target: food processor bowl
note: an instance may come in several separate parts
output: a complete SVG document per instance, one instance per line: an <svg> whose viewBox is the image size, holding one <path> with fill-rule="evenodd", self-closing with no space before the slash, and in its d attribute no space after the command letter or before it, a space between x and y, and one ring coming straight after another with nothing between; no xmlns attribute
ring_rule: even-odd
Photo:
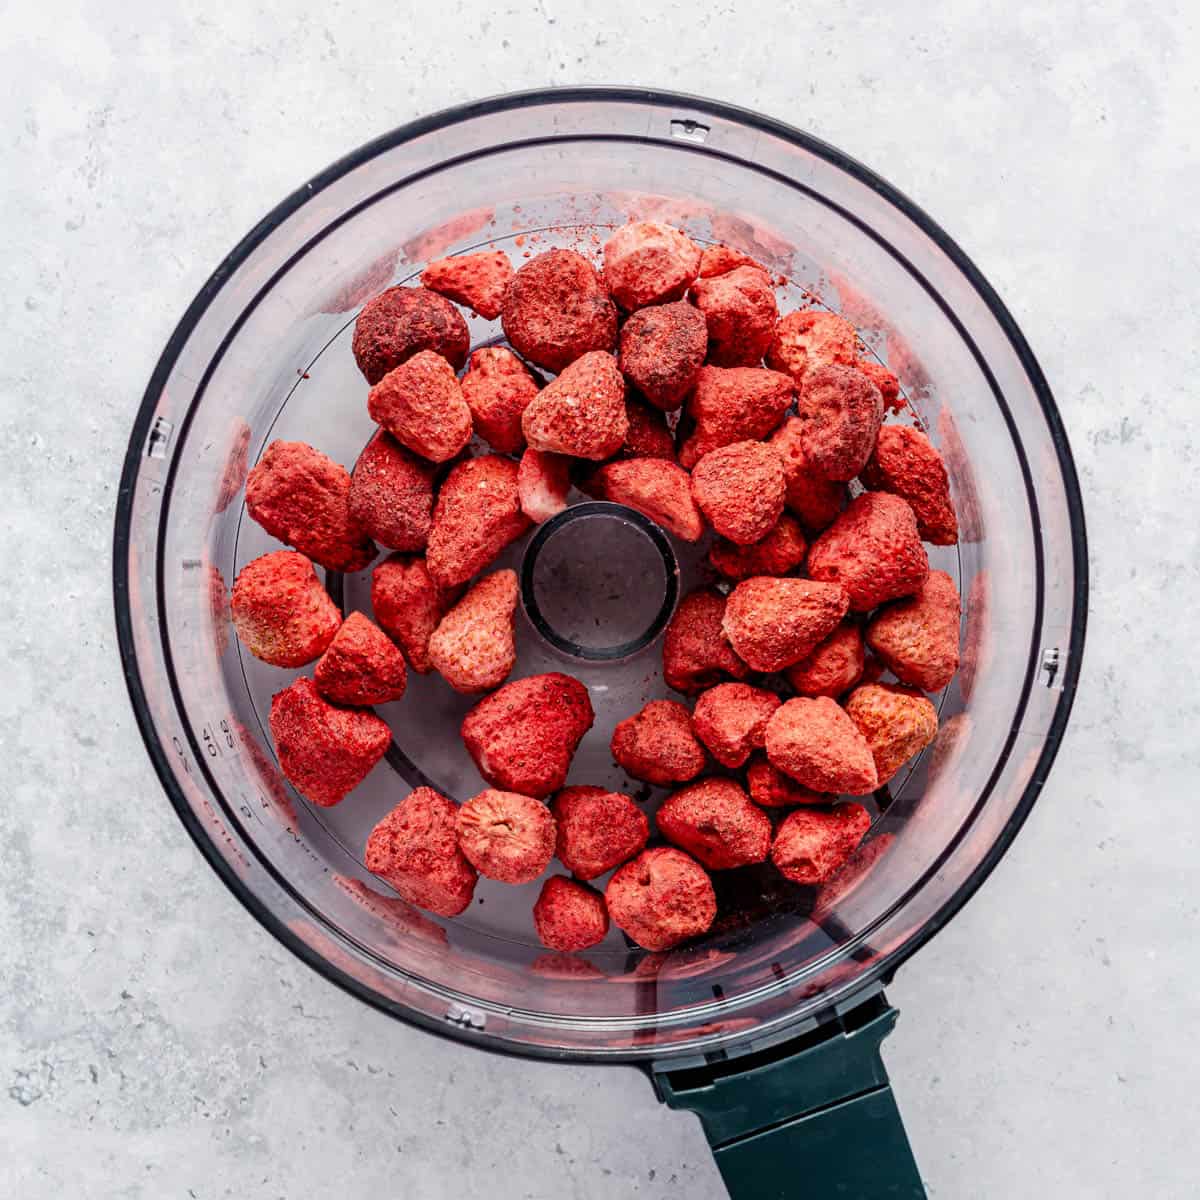
<svg viewBox="0 0 1200 1200"><path fill-rule="evenodd" d="M266 217L226 258L186 312L156 366L133 430L119 493L114 562L117 626L128 686L146 744L168 796L205 857L255 918L324 976L395 1016L490 1048L551 1057L645 1061L661 1072L767 1052L857 1012L875 1020L880 985L961 907L1006 850L1044 782L1068 717L1080 665L1086 602L1086 549L1079 491L1065 435L1045 380L1009 313L966 256L926 215L872 172L812 137L752 113L694 97L607 88L556 90L492 99L422 119L373 141L314 178ZM312 808L280 776L266 729L271 696L297 675L254 660L230 634L228 592L242 565L277 546L244 512L244 475L273 439L307 441L350 468L373 431L350 343L357 311L384 287L416 280L427 261L449 254L498 247L516 264L557 245L595 256L613 228L632 218L664 219L703 243L727 243L776 272L781 311L815 302L845 315L900 381L913 416L943 453L962 528L959 545L931 549L931 564L952 574L963 598L962 670L936 702L941 724L936 742L869 802L874 823L849 872L823 891L785 887L768 866L718 874L720 913L709 935L667 954L641 951L614 928L599 946L575 956L549 955L535 937L531 912L540 884L513 887L482 880L468 912L450 921L413 909L364 869L363 846L373 824L419 783L463 801L484 786L457 733L470 703L433 676L411 675L408 694L378 710L394 731L392 748L363 784L335 809ZM665 793L629 781L608 753L613 724L668 691L661 677L661 632L679 596L709 579L703 554L626 509L575 497L579 507L512 544L496 565L517 569L522 591L515 677L562 670L588 684L597 718L574 760L569 781L632 791L651 813ZM324 578L343 609L370 612L370 572ZM470 315L473 346L503 341L500 324Z"/></svg>

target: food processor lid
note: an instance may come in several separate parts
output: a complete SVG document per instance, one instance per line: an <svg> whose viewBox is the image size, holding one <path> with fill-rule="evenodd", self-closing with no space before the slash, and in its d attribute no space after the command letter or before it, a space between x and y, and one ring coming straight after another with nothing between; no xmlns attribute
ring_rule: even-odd
<svg viewBox="0 0 1200 1200"><path fill-rule="evenodd" d="M976 296L1016 359L1048 433L1042 460L1023 465L1037 531L1039 522L1034 486L1038 471L1053 473L1065 506L1068 537L1067 560L1047 562L1041 539L1034 537L1034 572L1040 581L1059 568L1072 579L1069 614L1051 629L1041 586L1034 599L1033 648L1005 753L1028 750L1021 795L992 834L989 846L954 890L901 937L872 953L870 966L822 989L822 1012L843 1012L869 995L953 916L987 877L1022 825L1047 776L1065 728L1079 678L1087 608L1087 551L1080 491L1067 440L1045 379L1009 312L964 253L922 210L861 164L811 136L749 111L699 98L641 89L565 88L522 93L481 101L425 117L372 141L313 178L269 214L225 259L189 307L156 365L134 425L120 485L114 540L114 590L118 638L131 699L150 757L180 817L208 861L252 914L312 967L359 998L435 1031L496 1049L549 1057L686 1059L727 1045L762 1045L797 1032L795 996L744 1027L732 1023L677 1043L649 1041L642 1048L565 1047L552 1041L496 1039L489 1031L486 1013L449 996L443 1020L379 994L339 963L338 947L288 925L240 875L233 860L218 846L179 776L205 774L206 739L232 736L229 730L191 727L165 737L157 716L171 697L150 694L162 686L150 680L144 647L156 634L166 584L160 564L155 597L135 596L130 553L161 554L166 533L162 507L175 477L175 462L161 470L188 429L163 415L163 395L176 378L182 353L214 301L271 236L336 182L381 154L423 137L486 117L546 108L542 141L581 136L647 142L675 139L719 160L731 154L709 135L725 126L746 136L737 149L753 157L755 137L774 139L842 172L918 231L936 257ZM587 114L597 105L666 116L638 131L636 120L626 120L621 133L590 131ZM837 953L849 958L869 944L890 914L847 936ZM640 647L632 643L590 649L599 658L628 656ZM556 634L533 598L525 607L533 624ZM881 235L844 207L839 214L869 238ZM975 814L982 813L1003 764L975 799ZM265 859L260 864L276 886L291 893L287 880ZM981 353L978 364L1003 405L1002 390ZM966 330L932 284L950 324ZM900 910L926 881L922 877L893 908ZM534 535L547 545L555 530L550 522ZM920 280L923 265L909 260L902 265ZM810 180L791 178L788 185L813 192ZM579 504L562 516L574 522L588 506ZM809 1004L802 1021L810 1026L819 1020ZM726 1007L717 995L711 1006L714 1014ZM653 638L663 623L656 618L647 637ZM269 278L252 282L265 291L272 285ZM312 912L313 930L320 931L320 913ZM662 535L647 521L650 540Z"/></svg>

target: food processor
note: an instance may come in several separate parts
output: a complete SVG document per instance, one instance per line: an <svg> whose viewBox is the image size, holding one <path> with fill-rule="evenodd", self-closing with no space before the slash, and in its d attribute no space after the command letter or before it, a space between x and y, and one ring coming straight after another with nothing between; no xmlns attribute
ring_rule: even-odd
<svg viewBox="0 0 1200 1200"><path fill-rule="evenodd" d="M642 1064L666 1104L698 1113L730 1192L738 1197L924 1195L879 1051L896 1018L881 989L975 892L1012 841L1046 779L1072 705L1085 635L1086 544L1079 488L1061 421L1042 373L1007 309L967 257L921 210L867 168L813 137L751 112L693 97L635 89L575 88L504 96L426 117L368 143L305 184L256 226L219 267L184 314L156 366L134 425L120 485L114 545L115 612L127 684L146 745L172 805L211 866L256 919L325 978L404 1021L492 1050L549 1058ZM371 827L418 784L463 801L484 786L457 732L472 699L413 672L406 696L377 710L394 732L391 748L361 786L334 809L311 807L280 776L266 725L271 697L298 675L251 658L231 634L227 597L238 570L277 545L244 513L244 476L273 439L306 441L350 468L374 431L349 343L360 306L387 286L414 282L433 258L498 247L517 265L556 245L596 256L612 229L631 219L666 220L703 244L725 243L765 264L776 277L781 311L821 304L854 322L869 352L898 376L911 415L943 453L962 532L958 546L931 548L931 565L951 573L963 599L962 670L936 701L941 726L936 742L868 802L873 826L847 869L822 890L788 885L768 864L714 875L720 912L710 933L669 953L646 953L613 929L599 946L577 955L548 954L535 937L531 910L540 886L481 881L467 913L449 921L412 908L362 866ZM569 781L630 792L651 814L666 793L632 781L612 762L608 742L615 723L668 691L661 674L661 634L680 596L712 580L701 545L685 545L634 511L573 493L571 507L508 548L498 563L520 577L516 677L563 670L588 685L597 719L573 761ZM322 577L343 610L371 613L370 571ZM467 314L474 347L504 341L499 323Z"/></svg>

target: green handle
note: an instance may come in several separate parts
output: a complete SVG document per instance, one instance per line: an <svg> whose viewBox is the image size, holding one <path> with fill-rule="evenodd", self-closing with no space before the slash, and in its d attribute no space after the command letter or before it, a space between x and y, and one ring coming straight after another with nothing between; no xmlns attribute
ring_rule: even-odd
<svg viewBox="0 0 1200 1200"><path fill-rule="evenodd" d="M840 1020L788 1045L691 1069L655 1071L654 1080L661 1099L671 1107L698 1113L731 1198L744 1200L924 1200L925 1192L879 1052L883 1040L893 1029L898 1015L880 994Z"/></svg>

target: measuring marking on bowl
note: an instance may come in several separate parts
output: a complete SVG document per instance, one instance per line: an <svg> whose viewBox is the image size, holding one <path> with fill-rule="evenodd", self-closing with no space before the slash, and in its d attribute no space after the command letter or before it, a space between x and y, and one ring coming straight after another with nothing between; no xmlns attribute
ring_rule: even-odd
<svg viewBox="0 0 1200 1200"><path fill-rule="evenodd" d="M641 1063L667 1103L698 1112L731 1193L744 1198L780 1197L796 1178L810 1191L870 1198L924 1194L878 1049L897 1019L880 987L974 895L1021 827L1053 762L1077 686L1087 613L1086 542L1078 484L1061 422L1041 370L1007 310L967 257L929 217L873 173L821 141L757 114L706 100L637 89L578 88L510 96L423 118L352 153L287 199L230 255L184 316L157 364L129 439L113 539L117 634L134 711L162 784L192 839L237 897L277 938L333 982L395 1017L491 1050L558 1059ZM402 761L381 764L342 805L318 812L297 799L295 829L260 814L272 805L252 744L274 769L263 728L271 695L292 678L220 644L206 564L230 582L249 558L278 547L228 499L230 429L243 430L252 456L273 439L306 440L349 465L373 432L350 347L357 299L334 305L349 280L410 281L425 265L409 258L441 228L438 254L498 245L517 255L553 247L594 249L634 211L680 220L701 243L726 242L788 278L779 299L854 314L875 356L899 374L916 423L946 446L951 489L971 517L960 545L937 560L967 601L974 671L938 698L944 739L882 803L870 836L893 839L826 913L813 901L782 910L753 878L745 885L765 915L653 957L613 933L571 969L542 961L525 888L484 887L459 922L425 921L425 942L357 900L339 878L395 904L363 869L361 848L372 825L419 772L460 800L480 785L456 732L472 702L414 671L404 700L381 708ZM524 613L517 630L520 670L568 670L589 683L598 721L579 751L577 782L627 788L607 749L613 721L668 691L658 675L657 642L680 594L703 581L703 548L673 543L651 522L616 506L585 500L512 547L496 565L518 571ZM331 581L345 611L372 611L366 574ZM498 343L500 325L470 318L472 346ZM614 560L588 565L588 543Z"/></svg>

